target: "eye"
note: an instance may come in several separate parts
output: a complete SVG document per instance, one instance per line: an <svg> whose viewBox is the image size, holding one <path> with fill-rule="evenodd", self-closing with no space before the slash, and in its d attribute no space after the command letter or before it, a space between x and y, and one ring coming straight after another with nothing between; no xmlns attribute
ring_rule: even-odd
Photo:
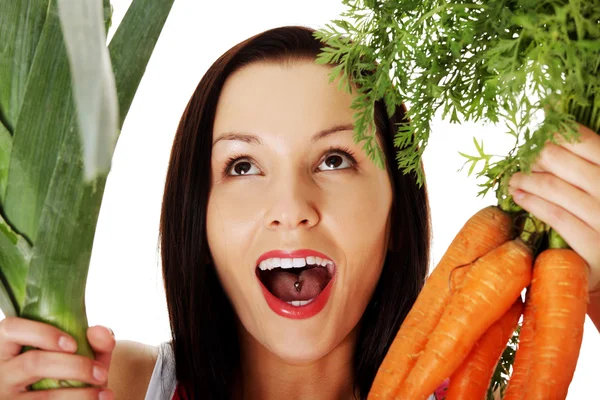
<svg viewBox="0 0 600 400"><path fill-rule="evenodd" d="M335 170L345 169L354 167L356 163L351 151L347 149L333 148L326 154L325 158L318 168L320 171Z"/></svg>
<svg viewBox="0 0 600 400"><path fill-rule="evenodd" d="M225 168L225 175L235 176L250 175L255 175L260 173L260 171L248 158L232 157L228 162Z"/></svg>

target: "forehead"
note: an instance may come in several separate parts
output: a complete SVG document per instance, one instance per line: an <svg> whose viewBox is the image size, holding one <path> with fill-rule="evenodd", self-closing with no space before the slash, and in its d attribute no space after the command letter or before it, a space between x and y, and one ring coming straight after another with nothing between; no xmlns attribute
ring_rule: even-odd
<svg viewBox="0 0 600 400"><path fill-rule="evenodd" d="M257 62L246 66L232 74L226 81L219 99L216 112L213 135L226 131L239 130L260 132L282 132L295 133L306 132L313 133L326 126L352 122L353 111L350 107L354 96L338 89L338 80L329 83L330 66L318 65L311 60L301 60L285 64L277 63Z"/></svg>

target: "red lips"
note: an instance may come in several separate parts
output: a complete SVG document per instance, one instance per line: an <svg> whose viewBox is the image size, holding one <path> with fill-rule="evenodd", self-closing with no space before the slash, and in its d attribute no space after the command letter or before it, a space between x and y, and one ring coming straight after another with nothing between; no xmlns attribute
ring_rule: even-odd
<svg viewBox="0 0 600 400"><path fill-rule="evenodd" d="M326 305L330 295L332 287L335 281L336 275L334 266L332 278L325 287L310 303L300 306L295 306L284 301L274 296L263 284L258 277L258 270L257 276L263 295L269 307L277 314L284 317L292 319L302 319L309 318L319 313ZM257 265L263 260L271 258L305 258L310 256L323 258L331 261L331 258L319 252L308 249L300 249L302 250L288 251L276 250L265 253L258 258Z"/></svg>

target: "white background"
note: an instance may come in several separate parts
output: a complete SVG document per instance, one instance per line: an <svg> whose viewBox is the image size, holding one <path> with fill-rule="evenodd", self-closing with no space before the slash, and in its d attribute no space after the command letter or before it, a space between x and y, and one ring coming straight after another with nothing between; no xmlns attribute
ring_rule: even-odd
<svg viewBox="0 0 600 400"><path fill-rule="evenodd" d="M190 96L204 73L214 60L236 43L263 30L284 25L302 25L319 28L345 10L340 0L314 0L292 1L284 0L218 1L176 0L130 110L114 155L112 169L108 179L96 233L87 289L87 309L90 326L98 324L111 327L119 338L156 345L170 339L169 325L158 255L158 228L162 191L172 142L179 119ZM484 139L488 153L505 154L511 144L501 127L468 124L452 125L437 119L433 127L433 134L424 159L431 202L433 227L432 267L438 262L455 234L469 217L480 208L495 203L494 197L477 198L477 180L467 177L466 170L458 172L464 161L457 151L474 154L473 136ZM597 360L600 355L600 336L589 319L586 323L583 343L576 372L570 388L568 399L592 398L597 390ZM113 0L114 15L110 38L132 0Z"/></svg>

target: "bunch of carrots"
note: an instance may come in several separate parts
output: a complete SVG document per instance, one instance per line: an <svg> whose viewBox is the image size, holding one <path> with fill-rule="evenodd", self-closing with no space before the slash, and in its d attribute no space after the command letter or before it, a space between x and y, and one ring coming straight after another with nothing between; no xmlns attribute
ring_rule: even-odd
<svg viewBox="0 0 600 400"><path fill-rule="evenodd" d="M523 321L512 374L504 396L504 400L527 399L564 399L575 369L581 344L588 297L588 268L586 262L572 250L565 248L552 248L552 241L540 248L541 238L545 233L543 225L528 214L505 211L496 205L481 210L471 217L459 232L434 270L401 327L380 368L370 391L369 400L391 399L412 400L426 399L448 377L450 381L445 400L484 399L497 363L522 315ZM525 302L520 295L526 289Z"/></svg>
<svg viewBox="0 0 600 400"><path fill-rule="evenodd" d="M331 81L341 73L340 87L355 93L355 141L364 141L367 154L380 165L384 164L374 136L369 133L376 100L383 100L389 114L407 101L411 103L395 135L396 161L405 174L415 174L418 185L425 181L421 157L429 141L434 115L451 122L503 123L515 142L514 148L496 163L475 140L478 156L465 155L471 174L479 161L485 164L478 177L487 177L480 195L495 189L499 205L480 210L466 223L432 273L392 343L372 385L369 400L386 399L417 400L426 398L445 380L450 378L446 399L483 400L498 360L522 317L522 324L511 377L503 399L564 399L578 359L588 299L588 265L550 227L514 204L508 193L508 178L517 171L529 172L548 140L556 143L555 134L572 143L579 137L577 123L600 134L600 0L420 0L342 0L348 7L341 20L335 20L315 36L328 43L317 62L336 65L331 69Z"/></svg>

